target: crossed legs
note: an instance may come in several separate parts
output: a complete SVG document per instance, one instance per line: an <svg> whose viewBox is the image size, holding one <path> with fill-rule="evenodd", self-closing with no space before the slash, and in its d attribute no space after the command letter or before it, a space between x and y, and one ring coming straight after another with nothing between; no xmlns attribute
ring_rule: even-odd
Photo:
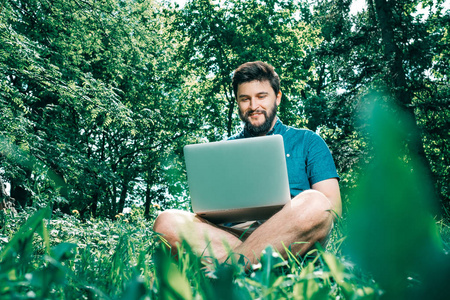
<svg viewBox="0 0 450 300"><path fill-rule="evenodd" d="M161 213L155 221L153 231L160 233L172 245L172 249L176 252L176 245L185 240L198 255L214 256L221 262L225 261L229 255L230 250L234 253L248 258L251 263L257 263L260 254L267 246L271 245L276 249L286 258L284 246L289 247L291 252L298 255L304 254L313 247L316 242L325 243L333 224L334 215L330 201L320 192L313 190L303 192L294 198L277 213L251 233L245 240L241 240L233 234L189 212L178 210L168 210Z"/></svg>

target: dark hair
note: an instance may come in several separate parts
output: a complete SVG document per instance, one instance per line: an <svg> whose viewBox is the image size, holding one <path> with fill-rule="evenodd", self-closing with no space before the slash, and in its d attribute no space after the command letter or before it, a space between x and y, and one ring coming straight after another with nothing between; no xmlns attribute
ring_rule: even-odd
<svg viewBox="0 0 450 300"><path fill-rule="evenodd" d="M241 65L235 70L232 80L232 84L235 97L237 97L237 90L239 85L243 83L250 82L255 80L260 81L269 81L276 95L278 95L280 88L280 80L278 75L270 64L265 63L261 61L256 61L254 62L248 62Z"/></svg>

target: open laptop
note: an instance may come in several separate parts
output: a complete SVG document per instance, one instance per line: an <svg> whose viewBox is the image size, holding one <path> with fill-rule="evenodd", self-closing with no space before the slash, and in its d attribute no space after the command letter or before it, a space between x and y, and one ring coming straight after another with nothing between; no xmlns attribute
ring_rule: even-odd
<svg viewBox="0 0 450 300"><path fill-rule="evenodd" d="M283 140L281 135L268 136L190 145L184 146L184 151L191 202L193 211L200 216L214 223L218 223L268 219L290 200L290 194Z"/></svg>

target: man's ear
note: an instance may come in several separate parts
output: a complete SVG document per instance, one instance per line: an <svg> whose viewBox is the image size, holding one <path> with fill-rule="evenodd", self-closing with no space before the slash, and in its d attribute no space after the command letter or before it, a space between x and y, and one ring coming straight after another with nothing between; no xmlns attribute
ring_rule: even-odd
<svg viewBox="0 0 450 300"><path fill-rule="evenodd" d="M279 91L277 96L276 99L277 106L279 106L281 102L282 94L282 93L283 92Z"/></svg>

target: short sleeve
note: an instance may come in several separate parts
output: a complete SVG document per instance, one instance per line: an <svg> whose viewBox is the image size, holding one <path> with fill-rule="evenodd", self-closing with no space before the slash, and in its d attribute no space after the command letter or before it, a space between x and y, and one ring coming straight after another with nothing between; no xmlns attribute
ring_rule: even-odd
<svg viewBox="0 0 450 300"><path fill-rule="evenodd" d="M308 140L307 147L305 148L306 166L306 170L309 182L311 186L316 183L327 179L334 178L339 179L336 169L335 164L330 151L324 140L316 133L312 132Z"/></svg>

